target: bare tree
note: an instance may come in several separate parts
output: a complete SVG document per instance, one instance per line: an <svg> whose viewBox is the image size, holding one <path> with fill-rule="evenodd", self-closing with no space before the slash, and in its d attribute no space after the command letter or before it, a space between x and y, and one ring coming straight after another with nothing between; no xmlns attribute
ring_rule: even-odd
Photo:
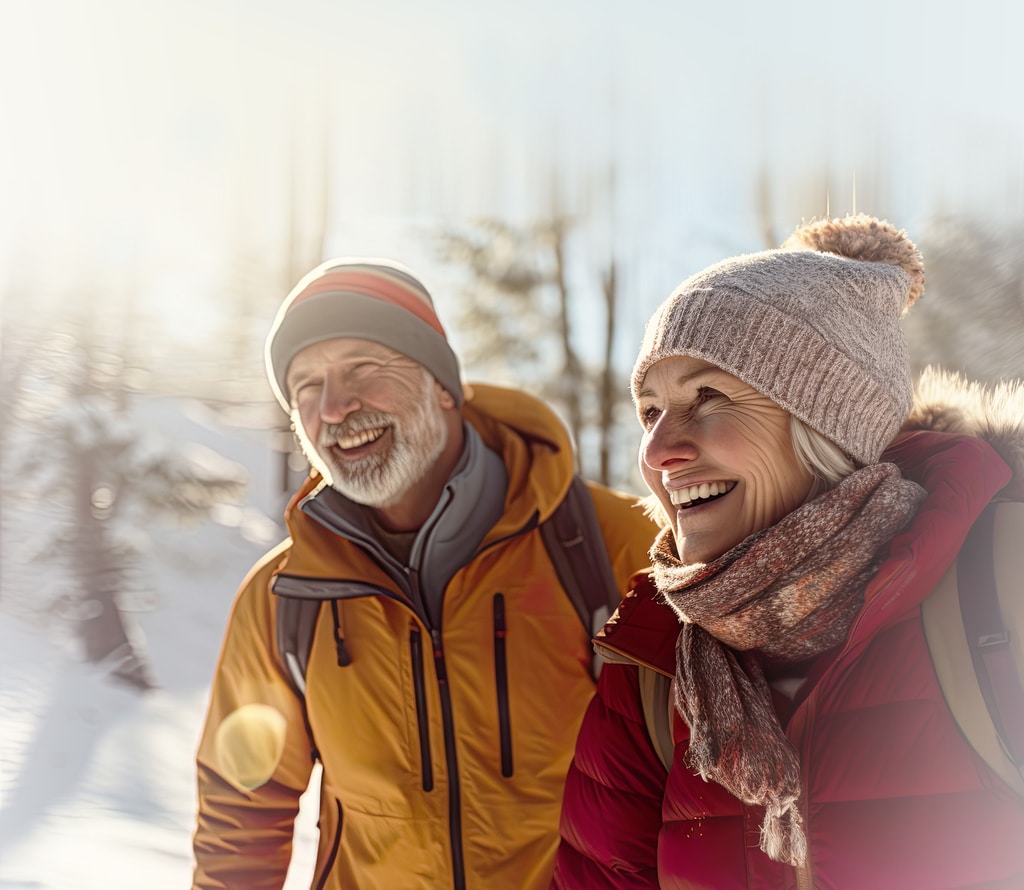
<svg viewBox="0 0 1024 890"><path fill-rule="evenodd" d="M575 232L571 218L558 214L522 227L490 217L459 227L448 227L439 234L439 254L444 261L465 267L470 277L462 290L455 326L464 336L463 362L472 372L527 388L547 399L562 412L574 440L581 445L581 468L589 475L607 484L617 484L627 475L613 470L615 420L625 395L616 384L625 374L613 364L616 324L618 280L614 258L598 273L596 286L570 285L584 276L571 276L569 258ZM586 356L578 346L584 329L590 348ZM603 306L604 326L590 309L593 304ZM582 443L592 437L594 454Z"/></svg>
<svg viewBox="0 0 1024 890"><path fill-rule="evenodd" d="M440 258L467 267L472 277L463 290L454 325L467 334L462 359L468 367L480 369L489 377L505 380L514 374L517 383L559 403L574 438L579 439L583 416L580 387L580 361L573 344L569 292L564 264L568 220L558 217L521 228L495 218L482 219L460 228L449 227L439 235Z"/></svg>
<svg viewBox="0 0 1024 890"><path fill-rule="evenodd" d="M227 422L271 429L277 464L277 483L280 499L287 500L307 468L288 421L272 398L264 364L264 342L272 320L285 296L304 275L324 260L332 199L332 137L328 99L314 103L306 96L306 109L295 106L287 130L291 134L286 175L282 180L283 238L271 251L254 244L247 213L239 214L232 265L226 289L232 308L223 336L217 385L200 393L203 401ZM254 171L240 166L238 193L245 196L252 188ZM313 120L300 119L305 110Z"/></svg>
<svg viewBox="0 0 1024 890"><path fill-rule="evenodd" d="M886 219L892 210L887 185L887 169L883 163L866 162L844 171L825 165L786 181L783 187L767 167L762 165L757 174L755 185L755 203L763 249L776 249L801 222L861 212Z"/></svg>
<svg viewBox="0 0 1024 890"><path fill-rule="evenodd" d="M599 374L598 403L599 467L598 478L606 484L611 483L612 469L613 433L617 411L624 400L621 387L617 386L620 377L613 363L613 358L618 299L618 284L616 263L613 256L601 277L602 291L605 304L605 326L603 340L603 352Z"/></svg>

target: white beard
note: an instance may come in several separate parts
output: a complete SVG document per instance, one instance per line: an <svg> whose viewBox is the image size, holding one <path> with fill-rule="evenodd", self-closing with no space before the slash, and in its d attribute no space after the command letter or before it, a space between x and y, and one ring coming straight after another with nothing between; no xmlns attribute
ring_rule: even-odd
<svg viewBox="0 0 1024 890"><path fill-rule="evenodd" d="M300 425L296 425L300 441L307 457L334 489L354 502L376 508L389 507L401 500L411 487L426 475L446 447L448 431L435 395L435 381L429 373L424 373L423 387L409 414L404 417L395 414L358 412L341 424L325 425L321 430L317 446L313 447ZM390 450L377 452L356 461L337 461L329 450L339 439L359 431L390 426L392 441Z"/></svg>

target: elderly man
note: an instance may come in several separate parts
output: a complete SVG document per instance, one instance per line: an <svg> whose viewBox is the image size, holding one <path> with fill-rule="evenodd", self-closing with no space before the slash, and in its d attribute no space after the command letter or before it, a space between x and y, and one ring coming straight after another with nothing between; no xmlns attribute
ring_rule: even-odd
<svg viewBox="0 0 1024 890"><path fill-rule="evenodd" d="M290 538L255 565L237 595L213 682L208 716L198 753L199 810L194 888L281 888L289 864L293 822L315 761L322 764L316 888L542 888L549 884L556 849L562 788L582 715L594 691L590 637L553 561L543 528L572 486L576 458L567 431L549 408L523 392L483 385L463 388L457 363L426 288L405 269L390 261L350 259L326 262L299 282L278 313L266 345L270 383L293 425L314 470L286 510ZM655 530L630 497L587 484L600 529L597 553L609 555L609 586L625 591L629 575L645 566Z"/></svg>

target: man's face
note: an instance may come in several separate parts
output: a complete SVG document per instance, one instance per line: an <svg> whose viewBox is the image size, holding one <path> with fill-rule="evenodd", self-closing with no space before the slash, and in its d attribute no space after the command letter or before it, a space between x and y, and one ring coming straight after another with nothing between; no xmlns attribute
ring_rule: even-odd
<svg viewBox="0 0 1024 890"><path fill-rule="evenodd" d="M385 346L364 339L335 338L314 344L298 352L288 368L287 379L296 431L309 461L336 490L357 503L377 508L392 506L429 473L448 442L443 410L454 403L429 372L413 360Z"/></svg>

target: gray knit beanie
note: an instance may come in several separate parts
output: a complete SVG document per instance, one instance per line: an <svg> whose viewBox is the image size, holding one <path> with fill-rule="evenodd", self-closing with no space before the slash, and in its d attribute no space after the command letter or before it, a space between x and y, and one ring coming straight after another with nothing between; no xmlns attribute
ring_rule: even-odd
<svg viewBox="0 0 1024 890"><path fill-rule="evenodd" d="M909 413L913 401L908 350L900 319L924 290L923 259L904 231L864 214L838 219L817 221L799 227L778 250L738 256L713 265L682 282L650 319L631 378L634 400L650 367L663 358L682 355L703 359L731 373L831 440L862 465L876 462Z"/></svg>
<svg viewBox="0 0 1024 890"><path fill-rule="evenodd" d="M286 382L289 363L301 349L318 342L335 338L357 338L369 340L391 348L414 360L428 370L461 408L463 397L458 361L450 346L427 289L412 273L398 263L383 259L343 258L326 261L306 275L295 287L281 306L267 338L265 358L271 388L285 411L290 411L290 397Z"/></svg>

